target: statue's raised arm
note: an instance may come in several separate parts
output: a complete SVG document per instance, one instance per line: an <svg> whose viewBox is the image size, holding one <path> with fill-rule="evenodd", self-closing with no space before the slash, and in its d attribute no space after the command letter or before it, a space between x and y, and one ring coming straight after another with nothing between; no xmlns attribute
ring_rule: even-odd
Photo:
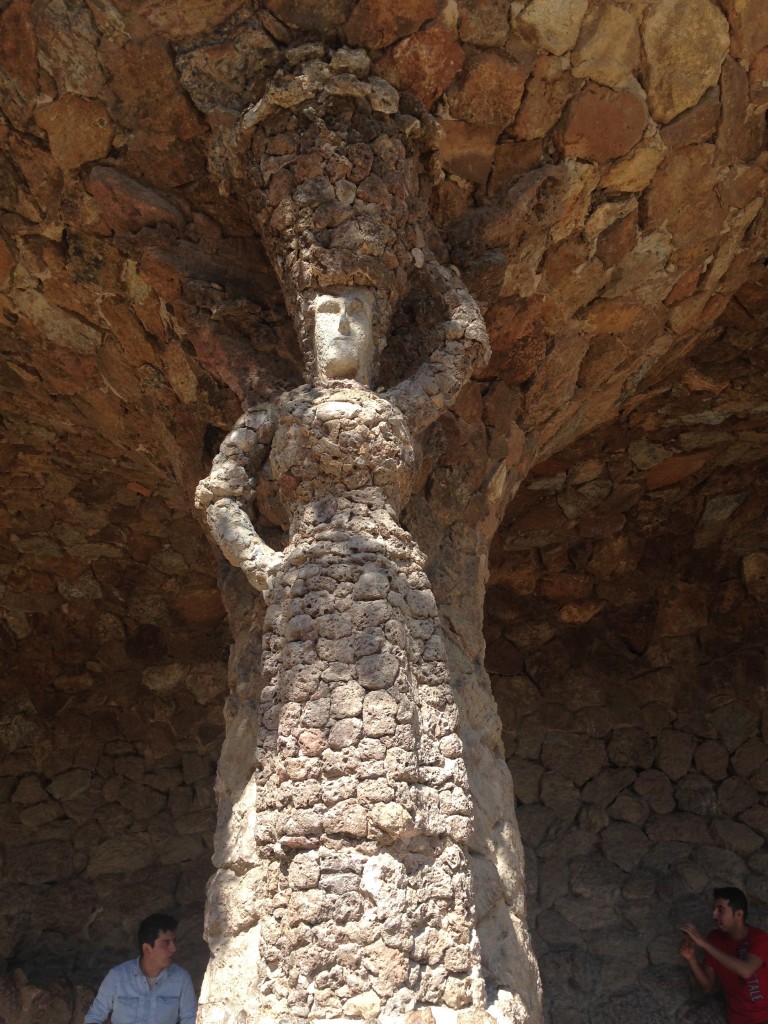
<svg viewBox="0 0 768 1024"><path fill-rule="evenodd" d="M389 390L387 398L403 412L413 433L418 434L454 403L462 387L475 372L486 364L490 355L490 348L485 323L476 302L467 289L455 268L441 265L433 258L429 258L424 268L430 279L431 288L439 295L448 316L441 326L442 342L411 377Z"/></svg>

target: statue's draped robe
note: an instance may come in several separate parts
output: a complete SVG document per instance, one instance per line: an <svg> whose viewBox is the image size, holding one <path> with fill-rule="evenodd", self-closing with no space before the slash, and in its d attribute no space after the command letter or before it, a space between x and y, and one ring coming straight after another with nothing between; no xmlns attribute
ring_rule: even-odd
<svg viewBox="0 0 768 1024"><path fill-rule="evenodd" d="M414 463L412 439L404 415L389 399L351 381L329 385L306 385L284 395L277 403L277 423L267 471L290 517L290 534L283 562L268 591L263 643L261 718L254 775L242 798L248 809L242 820L243 839L251 844L252 901L232 942L243 954L242 1005L256 1014L322 1017L359 1016L359 1011L403 1012L417 1005L484 1005L466 846L471 827L470 798L437 611L420 550L397 517L410 494Z"/></svg>

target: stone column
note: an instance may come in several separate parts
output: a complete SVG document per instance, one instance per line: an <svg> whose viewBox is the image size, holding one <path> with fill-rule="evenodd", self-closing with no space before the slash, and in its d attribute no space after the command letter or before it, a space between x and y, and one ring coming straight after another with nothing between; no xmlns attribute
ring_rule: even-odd
<svg viewBox="0 0 768 1024"><path fill-rule="evenodd" d="M425 487L405 509L403 519L429 557L427 567L440 614L445 640L447 665L459 715L459 731L472 801L473 829L468 845L475 903L476 923L488 1009L497 1020L536 1022L541 1019L540 980L526 921L524 859L515 812L514 786L505 759L499 715L485 666L484 608L490 546L509 501L525 475L528 452L525 437L514 421L515 398L504 385L474 382L466 387L454 409L434 428L451 442L428 438L424 446L439 451Z"/></svg>
<svg viewBox="0 0 768 1024"><path fill-rule="evenodd" d="M431 561L435 586L425 570L429 559L399 519L415 488L415 440L449 408L490 352L482 316L454 269L440 266L430 251L427 200L431 121L421 112L404 112L393 88L373 77L364 53L307 47L287 56L288 67L242 124L256 130L249 172L258 200L257 220L307 357L307 382L243 413L197 491L214 538L233 568L224 577L234 641L231 664L233 691L219 777L219 825L207 909L207 937L213 953L201 998L201 1024L318 1020L454 1021L465 1013L524 1023L539 1019L538 976L524 927L521 854L496 711L482 664L482 604L488 545L509 489L509 445L466 451L459 463L481 460L483 492L469 513L458 492L433 511L444 523L441 553ZM430 357L406 380L374 390L378 354L386 342L392 310L419 276L444 309ZM285 514L286 546L274 551L255 531L256 493ZM421 530L418 498L409 506L417 533ZM442 625L435 594L452 610Z"/></svg>

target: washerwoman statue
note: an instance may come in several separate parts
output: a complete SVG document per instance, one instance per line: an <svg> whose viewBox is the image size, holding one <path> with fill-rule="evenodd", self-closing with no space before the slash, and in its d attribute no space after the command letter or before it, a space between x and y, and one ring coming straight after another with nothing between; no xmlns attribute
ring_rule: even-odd
<svg viewBox="0 0 768 1024"><path fill-rule="evenodd" d="M305 47L243 123L253 135L251 176L262 237L282 285L306 359L306 383L244 413L226 438L197 494L216 544L265 600L259 727L252 774L230 814L227 841L217 850L208 899L206 934L213 954L201 997L201 1024L279 1020L402 1018L413 1009L449 1011L486 1006L475 920L475 898L466 854L473 814L438 614L421 550L398 519L414 487L414 438L454 402L462 386L490 355L483 318L455 269L438 264L427 243L425 119L401 111L397 92L371 75L364 54ZM386 390L375 390L377 369L395 306L418 276L446 311L437 348L409 378ZM257 479L260 493L272 489L289 522L286 547L276 551L257 534L253 521Z"/></svg>

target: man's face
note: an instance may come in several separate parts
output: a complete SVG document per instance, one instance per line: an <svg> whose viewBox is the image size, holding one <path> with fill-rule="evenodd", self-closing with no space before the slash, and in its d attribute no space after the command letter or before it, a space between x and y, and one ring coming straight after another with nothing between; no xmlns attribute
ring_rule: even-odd
<svg viewBox="0 0 768 1024"><path fill-rule="evenodd" d="M155 977L172 963L176 952L175 931L160 931L157 938L152 946L147 943L143 943L141 963L144 973L150 977Z"/></svg>
<svg viewBox="0 0 768 1024"><path fill-rule="evenodd" d="M739 922L743 915L741 911L735 913L727 900L718 898L714 901L713 908L713 919L718 930L724 933L730 933Z"/></svg>

